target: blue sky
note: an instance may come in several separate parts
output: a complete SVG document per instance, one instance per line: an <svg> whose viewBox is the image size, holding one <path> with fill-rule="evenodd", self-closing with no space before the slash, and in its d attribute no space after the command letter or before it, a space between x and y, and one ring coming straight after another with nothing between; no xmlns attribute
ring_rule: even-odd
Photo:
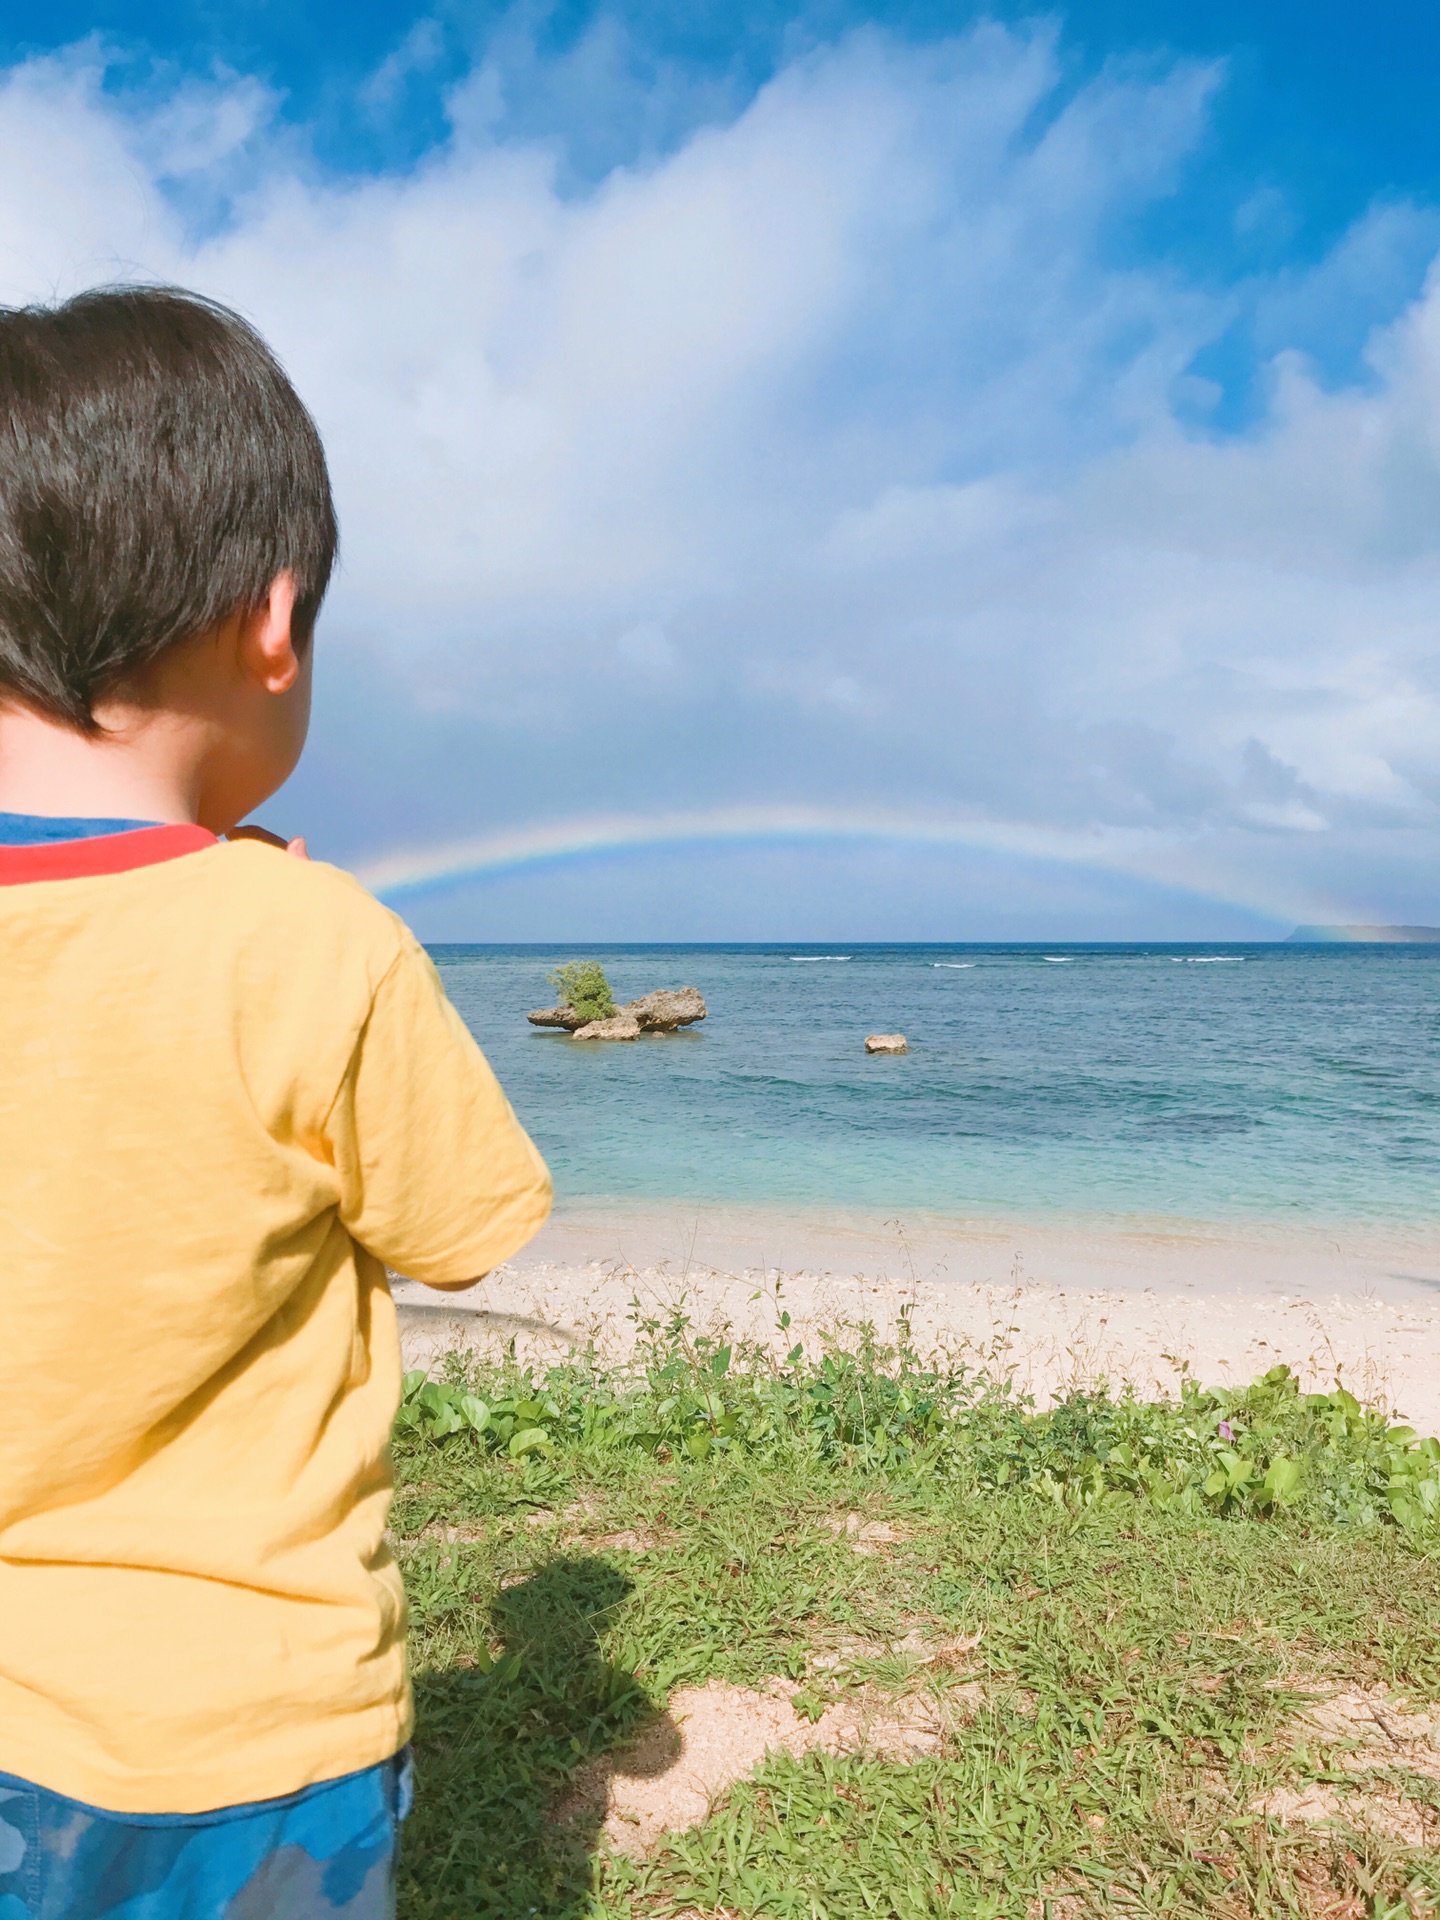
<svg viewBox="0 0 1440 1920"><path fill-rule="evenodd" d="M0 12L0 299L30 299L115 277L174 277L231 300L261 322L313 404L332 449L346 562L322 625L315 748L276 816L389 888L431 938L1240 937L1327 917L1440 921L1440 289L1440 140L1432 125L1437 33L1426 6L1140 5L968 8L86 6L58 3L37 41L33 13Z"/></svg>

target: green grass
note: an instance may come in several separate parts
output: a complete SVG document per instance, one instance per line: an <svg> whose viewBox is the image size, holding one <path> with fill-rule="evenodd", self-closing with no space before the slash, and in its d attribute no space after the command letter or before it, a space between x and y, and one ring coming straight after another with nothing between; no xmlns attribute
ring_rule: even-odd
<svg viewBox="0 0 1440 1920"><path fill-rule="evenodd" d="M1406 1916L1440 1912L1440 1788L1398 1753L1358 1773L1296 1722L1308 1696L1385 1685L1397 1701L1440 1702L1440 1450L1363 1413L1347 1395L1301 1396L1280 1369L1240 1396L1188 1392L1168 1405L1082 1395L1040 1414L989 1380L872 1348L779 1366L693 1340L679 1317L621 1374L579 1360L538 1378L509 1365L410 1383L397 1434L396 1536L411 1598L419 1801L406 1833L400 1904L405 1920L664 1915L863 1916L1148 1914ZM618 1747L681 1687L713 1679L754 1686L777 1675L804 1682L797 1705L814 1715L846 1693L931 1695L948 1728L941 1750L910 1760L773 1756L692 1831L673 1836L642 1864L611 1853L594 1827L558 1828L553 1812L575 1770ZM1287 1830L1256 1807L1268 1793L1320 1781L1340 1795L1338 1823ZM1426 1849L1376 1831L1375 1808L1431 1821ZM888 1523L889 1543L864 1555L837 1525L847 1512ZM913 1648L979 1635L973 1649L926 1662Z"/></svg>

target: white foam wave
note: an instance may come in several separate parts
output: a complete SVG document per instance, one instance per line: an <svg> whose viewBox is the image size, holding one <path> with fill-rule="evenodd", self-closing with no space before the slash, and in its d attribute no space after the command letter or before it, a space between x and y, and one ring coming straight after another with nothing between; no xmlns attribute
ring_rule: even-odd
<svg viewBox="0 0 1440 1920"><path fill-rule="evenodd" d="M853 957L849 955L821 955L817 956L790 956L792 963L805 963L836 962L849 961Z"/></svg>
<svg viewBox="0 0 1440 1920"><path fill-rule="evenodd" d="M973 968L976 963L966 962L959 963L943 962L931 963L932 968L956 970Z"/></svg>

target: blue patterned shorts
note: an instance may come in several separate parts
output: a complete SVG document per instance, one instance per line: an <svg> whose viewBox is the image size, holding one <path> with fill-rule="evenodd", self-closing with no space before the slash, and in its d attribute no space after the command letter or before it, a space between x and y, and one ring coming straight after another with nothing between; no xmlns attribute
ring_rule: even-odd
<svg viewBox="0 0 1440 1920"><path fill-rule="evenodd" d="M316 1920L338 1913L350 1920L392 1920L399 1825L410 1809L411 1777L408 1750L387 1763L278 1798L194 1815L124 1815L96 1808L0 1773L0 1920Z"/></svg>

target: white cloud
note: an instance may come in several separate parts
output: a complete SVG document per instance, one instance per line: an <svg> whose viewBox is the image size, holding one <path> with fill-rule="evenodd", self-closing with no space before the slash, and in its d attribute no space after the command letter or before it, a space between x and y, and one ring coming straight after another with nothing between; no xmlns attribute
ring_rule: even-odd
<svg viewBox="0 0 1440 1920"><path fill-rule="evenodd" d="M374 113L392 111L410 80L431 72L441 61L444 54L444 35L439 23L434 17L421 17L407 32L398 45L382 62L361 89L361 102Z"/></svg>
<svg viewBox="0 0 1440 1920"><path fill-rule="evenodd" d="M334 179L269 128L270 96L242 76L144 103L106 93L98 47L13 68L0 87L0 298L26 300L131 273L178 279L234 302L266 328L318 414L331 450L345 533L345 570L327 617L327 646L388 686L376 738L355 742L355 786L393 783L388 817L402 828L429 817L406 772L437 716L473 727L475 773L434 774L456 830L623 798L631 806L861 800L1066 828L1154 828L1170 838L1143 871L1302 914L1409 899L1435 854L1440 738L1440 283L1395 318L1404 261L1436 237L1424 210L1381 207L1314 273L1275 282L1258 307L1275 366L1268 415L1240 437L1196 430L1190 358L1233 317L1230 303L1137 254L1125 236L1187 164L1221 76L1190 65L1142 80L1112 72L1062 103L1049 40L987 27L947 45L914 50L872 32L799 58L747 104L707 116L662 153L576 189L554 144L503 130L507 72L492 63L455 90L452 140L403 175ZM1354 332L1370 281L1383 282L1362 384L1324 385L1298 351L1333 309ZM603 35L556 87L599 86L625 62ZM221 208L201 234L174 180L199 173ZM375 84L382 93L435 48L408 45ZM417 679L413 713L393 697L406 672Z"/></svg>

